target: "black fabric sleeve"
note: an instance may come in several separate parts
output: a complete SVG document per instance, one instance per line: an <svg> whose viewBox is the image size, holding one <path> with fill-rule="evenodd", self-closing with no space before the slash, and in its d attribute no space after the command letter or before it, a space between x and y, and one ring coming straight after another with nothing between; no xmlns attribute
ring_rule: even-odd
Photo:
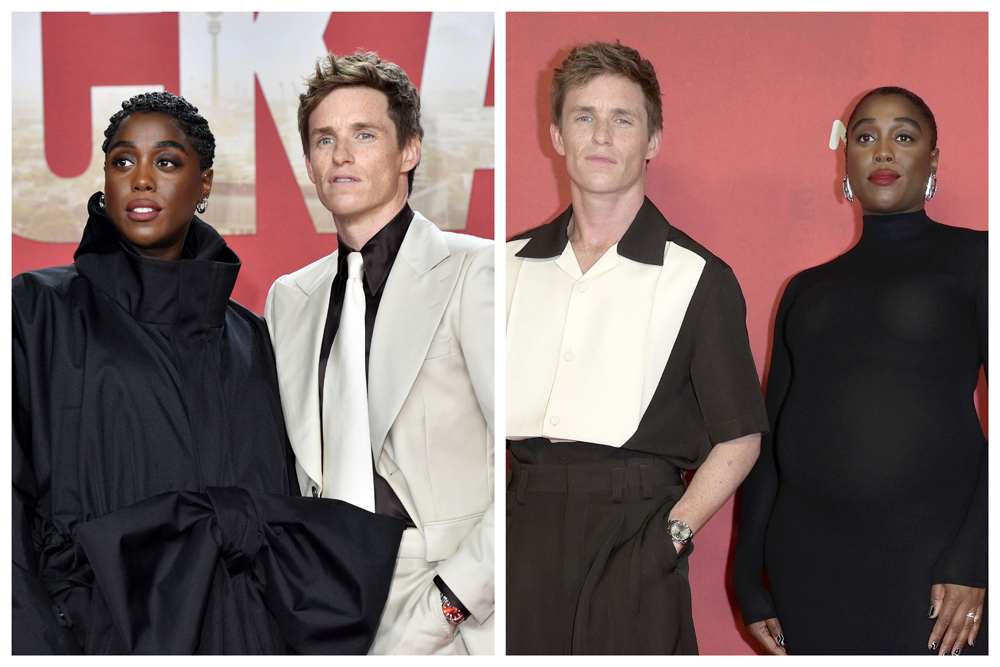
<svg viewBox="0 0 1000 667"><path fill-rule="evenodd" d="M34 521L38 492L38 484L32 463L31 441L30 378L19 313L15 302L12 312L12 385L12 582L12 654L81 654L82 649L66 622L60 622L60 610L51 598L38 576L38 555L35 549ZM15 278L15 291L19 280Z"/></svg>
<svg viewBox="0 0 1000 667"><path fill-rule="evenodd" d="M965 518L956 538L939 557L932 571L932 583L947 583L982 588L987 587L988 539L988 451L984 451L975 490ZM985 239L980 248L981 255L977 280L976 307L977 323L981 360L984 371L988 374L988 271L986 235L982 234Z"/></svg>
<svg viewBox="0 0 1000 667"><path fill-rule="evenodd" d="M746 305L738 281L730 268L726 267L713 278L700 314L690 365L691 383L712 445L728 441L747 435L767 431L768 424L754 360L750 349L746 325Z"/></svg>
<svg viewBox="0 0 1000 667"><path fill-rule="evenodd" d="M982 257L978 274L978 281L976 301L977 307L977 325L980 343L980 351L983 368L988 378L988 285L989 279L988 244L984 242L982 249Z"/></svg>
<svg viewBox="0 0 1000 667"><path fill-rule="evenodd" d="M984 452L979 472L976 488L964 521L955 539L939 557L932 570L932 584L954 584L979 588L987 588L988 538L987 520L988 516L988 453Z"/></svg>
<svg viewBox="0 0 1000 667"><path fill-rule="evenodd" d="M784 337L784 326L788 311L795 297L796 277L786 287L776 316L770 365L766 388L766 408L771 427L770 432L763 436L759 458L743 484L737 546L733 574L733 582L745 625L777 616L770 593L763 585L764 563L764 538L778 485L778 474L774 452L774 428L791 380L791 364Z"/></svg>
<svg viewBox="0 0 1000 667"><path fill-rule="evenodd" d="M433 580L438 590L446 596L450 602L460 610L465 618L470 618L471 614L468 609L464 606L458 598L446 584L440 576L441 575L436 575Z"/></svg>

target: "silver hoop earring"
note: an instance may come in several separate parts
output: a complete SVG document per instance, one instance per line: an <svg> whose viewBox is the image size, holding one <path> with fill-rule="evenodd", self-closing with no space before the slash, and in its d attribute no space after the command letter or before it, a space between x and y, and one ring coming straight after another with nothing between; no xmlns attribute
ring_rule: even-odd
<svg viewBox="0 0 1000 667"><path fill-rule="evenodd" d="M208 198L204 197L196 206L196 210L199 214L203 214L206 212L208 204Z"/></svg>
<svg viewBox="0 0 1000 667"><path fill-rule="evenodd" d="M848 202L854 202L854 197L852 189L850 184L849 177L845 176L842 183L844 195Z"/></svg>
<svg viewBox="0 0 1000 667"><path fill-rule="evenodd" d="M925 191L925 200L929 200L933 199L936 193L938 186L937 180L936 173L931 173L928 179Z"/></svg>
<svg viewBox="0 0 1000 667"><path fill-rule="evenodd" d="M99 208L102 210L106 210L105 199L105 195L102 193L100 196L98 204L99 204Z"/></svg>

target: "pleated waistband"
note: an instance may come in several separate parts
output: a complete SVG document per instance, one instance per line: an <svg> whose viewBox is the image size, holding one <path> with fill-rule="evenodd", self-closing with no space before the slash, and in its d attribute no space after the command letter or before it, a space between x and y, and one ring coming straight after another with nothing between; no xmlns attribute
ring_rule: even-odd
<svg viewBox="0 0 1000 667"><path fill-rule="evenodd" d="M638 457L629 459L596 463L573 463L550 465L523 464L515 459L512 460L512 476L509 489L517 492L517 501L524 504L527 492L556 493L589 493L611 491L614 502L622 502L622 491L629 489L642 489L643 498L652 498L656 487L677 486L685 484L681 469L664 460Z"/></svg>

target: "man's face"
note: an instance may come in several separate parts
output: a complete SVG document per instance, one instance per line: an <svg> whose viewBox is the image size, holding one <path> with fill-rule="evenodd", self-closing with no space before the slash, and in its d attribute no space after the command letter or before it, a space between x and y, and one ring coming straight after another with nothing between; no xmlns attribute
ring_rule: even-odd
<svg viewBox="0 0 1000 667"><path fill-rule="evenodd" d="M621 76L608 74L599 76L582 86L571 88L566 95L562 112L561 127L554 124L550 128L554 149L565 157L570 179L576 187L585 192L596 194L610 194L643 187L646 161L659 153L661 136L660 132L649 135L642 91L639 85Z"/></svg>
<svg viewBox="0 0 1000 667"><path fill-rule="evenodd" d="M363 86L338 87L322 100L309 116L309 154L306 159L309 178L316 186L318 195L323 204L333 215L338 226L371 223L386 224L402 207L407 195L407 174L420 160L420 139L414 135L401 150L397 142L395 126L388 113L388 97L382 92Z"/></svg>

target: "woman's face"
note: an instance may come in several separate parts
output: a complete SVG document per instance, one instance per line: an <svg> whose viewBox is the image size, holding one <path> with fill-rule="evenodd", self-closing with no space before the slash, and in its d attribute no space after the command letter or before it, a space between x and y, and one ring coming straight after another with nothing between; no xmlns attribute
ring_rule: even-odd
<svg viewBox="0 0 1000 667"><path fill-rule="evenodd" d="M898 95L877 95L867 99L857 108L848 131L846 167L852 189L862 208L864 214L885 214L917 211L924 208L924 193L930 174L937 171L938 149L931 150L929 124L919 108L906 98Z"/></svg>
<svg viewBox="0 0 1000 667"><path fill-rule="evenodd" d="M167 260L179 260L189 224L198 202L210 193L213 173L211 169L200 171L199 155L188 138L167 115L159 113L133 113L123 121L109 143L105 168L105 203L107 214L140 255Z"/></svg>

